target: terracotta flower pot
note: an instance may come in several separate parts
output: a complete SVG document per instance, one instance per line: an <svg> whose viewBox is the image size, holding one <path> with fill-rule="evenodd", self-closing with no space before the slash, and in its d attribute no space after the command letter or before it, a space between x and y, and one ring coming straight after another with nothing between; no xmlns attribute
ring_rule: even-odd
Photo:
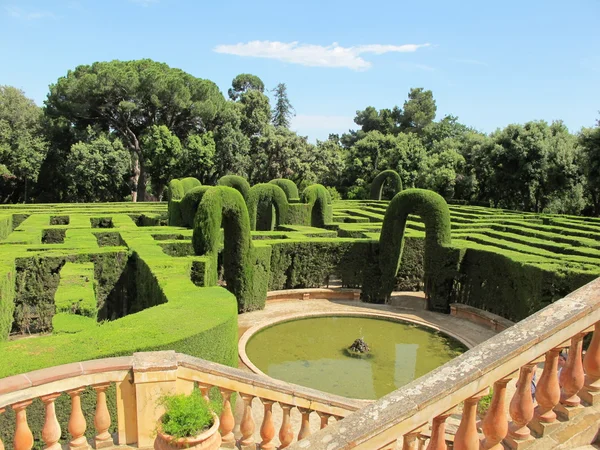
<svg viewBox="0 0 600 450"><path fill-rule="evenodd" d="M176 439L169 435L165 434L159 429L154 444L154 450L160 450L189 449L192 450L217 450L220 448L222 440L219 431L219 419L217 415L213 414L214 421L211 428L194 437Z"/></svg>

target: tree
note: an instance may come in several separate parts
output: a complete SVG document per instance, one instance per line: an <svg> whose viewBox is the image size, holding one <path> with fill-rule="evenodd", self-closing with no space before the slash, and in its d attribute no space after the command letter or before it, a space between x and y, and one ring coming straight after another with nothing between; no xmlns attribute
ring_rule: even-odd
<svg viewBox="0 0 600 450"><path fill-rule="evenodd" d="M264 84L260 78L254 75L250 74L238 74L232 81L232 88L229 88L228 93L230 99L234 101L238 100L241 95L242 94L250 90L256 90L263 94L264 90Z"/></svg>
<svg viewBox="0 0 600 450"><path fill-rule="evenodd" d="M306 137L302 137L285 128L269 126L262 135L253 138L252 143L251 162L248 175L252 183L266 182L276 178L288 178L298 183L305 179L313 178L308 181L315 181L309 162L309 156L314 150L314 146L308 143Z"/></svg>
<svg viewBox="0 0 600 450"><path fill-rule="evenodd" d="M156 196L159 200L162 199L162 194L167 183L178 175L177 170L180 162L184 155L181 143L178 137L173 134L165 125L152 125L142 137L143 157L148 162L147 167Z"/></svg>
<svg viewBox="0 0 600 450"><path fill-rule="evenodd" d="M129 190L127 180L130 175L131 167L131 157L119 139L111 139L105 135L95 136L90 127L88 142L80 141L72 146L68 155L64 168L66 200L72 202L99 202L121 201Z"/></svg>
<svg viewBox="0 0 600 450"><path fill-rule="evenodd" d="M424 88L411 88L408 96L408 100L404 103L402 114L401 123L402 131L413 131L420 134L424 128L432 122L435 118L437 107L431 90L424 90Z"/></svg>
<svg viewBox="0 0 600 450"><path fill-rule="evenodd" d="M16 202L28 200L29 193L37 181L40 169L47 152L48 144L43 135L42 122L42 111L32 100L27 98L21 90L8 86L0 86L0 165L1 169L0 180L0 191L3 202L12 201Z"/></svg>
<svg viewBox="0 0 600 450"><path fill-rule="evenodd" d="M116 133L130 151L133 161L132 200L144 200L145 192L146 164L140 138L154 125L166 125L170 131L181 139L185 139L189 134L202 132L214 128L216 117L226 102L216 85L210 81L196 78L178 69L146 59L147 60L100 62L79 66L51 86L45 109L46 115L51 118L64 118L72 127L82 130L91 125L103 131Z"/></svg>
<svg viewBox="0 0 600 450"><path fill-rule="evenodd" d="M279 83L273 91L276 101L275 107L272 111L272 124L279 127L290 128L291 118L295 116L294 109L289 100L285 83Z"/></svg>
<svg viewBox="0 0 600 450"><path fill-rule="evenodd" d="M241 119L241 130L249 137L262 133L267 127L271 120L271 111L268 97L257 90L250 90L240 95L240 102L242 114Z"/></svg>
<svg viewBox="0 0 600 450"><path fill-rule="evenodd" d="M195 134L189 136L185 144L183 151L184 154L181 160L178 171L180 177L195 177L204 184L210 184L212 180L212 176L215 163L215 158L216 148L213 133L210 131L201 135Z"/></svg>
<svg viewBox="0 0 600 450"><path fill-rule="evenodd" d="M600 217L600 121L598 121L596 128L586 128L581 131L579 137L579 143L582 153L584 172L586 183L586 193L590 197L593 214Z"/></svg>

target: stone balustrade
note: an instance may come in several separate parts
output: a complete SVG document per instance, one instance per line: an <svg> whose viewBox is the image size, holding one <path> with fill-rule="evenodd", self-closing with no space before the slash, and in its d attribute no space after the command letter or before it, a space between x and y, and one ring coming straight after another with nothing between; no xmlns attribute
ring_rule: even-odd
<svg viewBox="0 0 600 450"><path fill-rule="evenodd" d="M160 396L169 393L189 393L197 386L206 397L217 388L224 402L219 425L224 447L256 448L257 442L262 450L275 448L274 438L277 432L282 449L288 446L296 439L303 439L309 436L308 418L312 413L319 414L322 428L327 426L331 416L339 419L361 407L363 403L278 381L262 376L170 351L135 354L131 357L110 358L65 365L0 379L0 415L9 407L14 410L16 419L13 443L14 450L30 450L34 443L27 415L27 408L37 397L44 403L44 421L41 435L45 449L59 450L61 437L66 438L69 450L88 449L90 443L86 437L86 429L93 428L95 437L91 443L93 448L111 448L117 445L131 445L143 448L153 446L158 420L163 411L158 403ZM67 436L62 436L55 408L55 400L65 392L70 398L70 407ZM82 409L81 394L88 387L92 387L97 397L93 422L87 424ZM110 435L111 422L106 393L111 384L116 387L117 433ZM236 401L244 403L244 413L238 428L243 436L237 441L233 433L236 424L232 408L233 393L239 394ZM255 442L254 435L256 424L251 404L257 402L263 405L260 429L261 441ZM292 428L290 414L295 407L303 415L300 427L297 431ZM281 426L276 430L272 414L274 405L279 405L283 412ZM4 450L4 445L0 439L0 450Z"/></svg>
<svg viewBox="0 0 600 450"><path fill-rule="evenodd" d="M335 450L346 449L409 449L446 450L448 445L445 429L447 418L459 412L460 424L453 439L453 450L548 448L553 448L549 441L541 441L559 427L568 427L570 422L600 404L600 279L597 279L426 375L353 413L341 420L289 447L293 449ZM479 422L476 414L479 400L489 392L490 386L493 392L486 416ZM559 373L559 357L562 349L568 349L568 356ZM583 355L583 341L587 333L593 333L587 351ZM538 377L534 398L532 391L532 376L537 367ZM510 401L507 397L508 384L517 385ZM598 430L597 420L592 426L595 435Z"/></svg>

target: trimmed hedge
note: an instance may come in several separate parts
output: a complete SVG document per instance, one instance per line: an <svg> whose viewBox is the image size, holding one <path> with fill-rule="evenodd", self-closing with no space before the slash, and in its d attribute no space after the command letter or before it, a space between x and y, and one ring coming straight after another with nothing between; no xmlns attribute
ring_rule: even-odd
<svg viewBox="0 0 600 450"><path fill-rule="evenodd" d="M292 180L281 178L276 179L272 179L269 183L274 184L280 187L284 192L286 196L288 201L295 200L299 200L300 195L296 184Z"/></svg>
<svg viewBox="0 0 600 450"><path fill-rule="evenodd" d="M0 215L0 240L2 240L6 238L12 231L13 227L13 217L10 213L5 215Z"/></svg>
<svg viewBox="0 0 600 450"><path fill-rule="evenodd" d="M248 181L244 178L240 176L234 175L225 175L218 180L217 185L220 186L224 186L233 188L239 191L245 200L247 199L250 189L250 185Z"/></svg>
<svg viewBox="0 0 600 450"><path fill-rule="evenodd" d="M396 171L389 169L381 172L376 176L371 184L370 197L373 200L382 200L382 194L385 182L389 180L390 186L393 190L395 195L400 192L403 188L402 181L400 175Z"/></svg>
<svg viewBox="0 0 600 450"><path fill-rule="evenodd" d="M60 281L54 297L54 300L57 313L64 313L75 314L88 317L94 319L97 317L97 304L95 292L94 267L94 263L81 263L79 264L68 262L65 263L60 272Z"/></svg>
<svg viewBox="0 0 600 450"><path fill-rule="evenodd" d="M240 192L233 188L224 186L217 186L209 189L202 198L195 217L192 241L196 255L207 255L212 259L216 270L222 227L224 231L224 242L223 255L224 275L228 290L234 294L238 303L238 311L243 312L262 308L266 299L266 283L264 283L264 292L259 292L254 279L257 256L253 248L250 232L250 225L248 212L245 201Z"/></svg>
<svg viewBox="0 0 600 450"><path fill-rule="evenodd" d="M185 194L185 189L184 191L183 183L178 179L174 179L169 182L168 187L168 201L175 200L181 200Z"/></svg>
<svg viewBox="0 0 600 450"><path fill-rule="evenodd" d="M396 284L396 277L400 264L404 242L405 227L409 214L419 214L425 225L425 291L431 309L447 310L459 262L457 253L450 247L451 241L450 214L446 201L436 192L420 189L410 189L397 194L388 205L382 227L379 242L379 266L373 270L380 272L380 277L372 277L373 282L363 286L363 296L365 300L378 303L388 300Z"/></svg>
<svg viewBox="0 0 600 450"><path fill-rule="evenodd" d="M273 223L272 210L275 209L276 216L274 221L276 226L287 223L288 201L285 192L277 184L264 183L253 186L250 190L246 201L249 214L250 226L251 230L257 230L268 231L273 229Z"/></svg>
<svg viewBox="0 0 600 450"><path fill-rule="evenodd" d="M15 307L14 299L15 295L15 271L14 259L12 262L6 262L0 263L0 343L7 340L12 327L13 319L13 314Z"/></svg>
<svg viewBox="0 0 600 450"><path fill-rule="evenodd" d="M326 188L320 184L314 184L307 187L302 194L302 202L308 204L309 206L311 220L310 222L311 226L323 228L328 223L332 222L332 211L330 207L328 207L331 203L331 198Z"/></svg>

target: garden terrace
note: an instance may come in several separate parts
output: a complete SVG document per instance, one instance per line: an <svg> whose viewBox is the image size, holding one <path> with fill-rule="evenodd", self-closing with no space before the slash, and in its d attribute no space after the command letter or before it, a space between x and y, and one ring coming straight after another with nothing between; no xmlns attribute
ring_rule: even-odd
<svg viewBox="0 0 600 450"><path fill-rule="evenodd" d="M233 448L236 443L243 449L274 448L277 430L281 448L337 450L348 449L394 449L401 445L403 450L422 448L429 442L429 450L447 449L446 421L451 414L459 415L460 425L452 440L455 449L520 449L573 448L594 442L598 429L600 390L600 281L596 280L411 383L368 405L242 371L174 352L137 353L132 356L82 362L28 373L0 380L0 410L16 427L10 442L17 450L30 450L33 445L33 433L43 429L42 438L45 448L53 448L62 436L58 414L68 418L70 448L76 448L86 443L85 430L95 424L89 438L96 448L111 448L115 445L132 445L142 449L152 446L157 421L162 412L156 401L165 392L189 393L196 387L207 397L224 402L220 420L224 448ZM233 433L235 421L232 411L232 397L237 392L245 410L239 424L240 436L238 440ZM476 411L480 399L488 393L491 386L493 391L490 405L481 424L477 424ZM535 406L531 390L532 373L543 360L544 366L537 384ZM32 424L27 412L37 405L44 409L43 420ZM290 414L296 408L302 417L300 430L291 429ZM320 431L311 435L309 424L314 413L320 417ZM84 412L80 400L85 393L92 398L94 407ZM568 347L568 359L558 375L559 352ZM507 384L518 383L507 413ZM253 413L252 404L260 402L264 412L258 417ZM582 343L587 333L593 333L584 356ZM282 418L275 426L274 405ZM254 435L259 422L261 440L256 442Z"/></svg>

